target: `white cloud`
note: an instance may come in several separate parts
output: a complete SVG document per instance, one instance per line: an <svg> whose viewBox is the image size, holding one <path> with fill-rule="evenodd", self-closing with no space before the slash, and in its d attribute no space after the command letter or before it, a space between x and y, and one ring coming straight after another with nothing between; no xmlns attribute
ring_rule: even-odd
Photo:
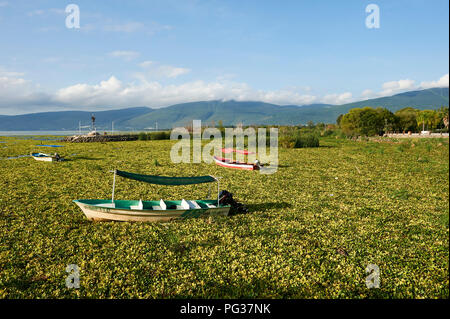
<svg viewBox="0 0 450 319"><path fill-rule="evenodd" d="M375 97L376 97L376 93L373 91L369 89L367 89L362 92L360 97L364 99L369 99Z"/></svg>
<svg viewBox="0 0 450 319"><path fill-rule="evenodd" d="M0 66L0 89L6 90L7 88L12 89L17 85L21 85L27 82L26 80L22 78L25 74L23 72L9 71L4 68ZM0 91L2 98L3 98L2 94L7 92L3 91Z"/></svg>
<svg viewBox="0 0 450 319"><path fill-rule="evenodd" d="M415 89L415 80L405 79L403 80L402 80L386 82L382 85L383 91L379 94L382 96L387 96L391 95L405 91Z"/></svg>
<svg viewBox="0 0 450 319"><path fill-rule="evenodd" d="M155 62L151 61L145 61L139 64L139 66L143 68L147 68L153 65L154 65Z"/></svg>
<svg viewBox="0 0 450 319"><path fill-rule="evenodd" d="M48 105L50 98L51 97L42 92L36 92L37 87L33 86L31 82L26 80L22 77L24 73L18 72L6 71L0 67L0 114L13 114L30 112L34 112L38 111L40 106L44 104Z"/></svg>
<svg viewBox="0 0 450 319"><path fill-rule="evenodd" d="M123 24L106 25L103 29L107 31L118 32L122 32L129 33L139 31L144 29L144 24L140 22L130 22Z"/></svg>
<svg viewBox="0 0 450 319"><path fill-rule="evenodd" d="M54 103L59 102L66 105L93 107L101 105L111 107L140 106L144 105L154 107L160 107L178 103L203 100L254 100L280 104L308 104L315 101L316 97L308 95L301 95L295 92L283 91L266 91L254 90L245 83L225 82L213 82L207 83L203 81L196 81L188 82L178 85L163 85L157 81L125 84L113 76L97 85L77 84L66 88L60 89L55 96Z"/></svg>
<svg viewBox="0 0 450 319"><path fill-rule="evenodd" d="M236 100L253 100L260 101L282 105L293 104L300 105L304 105L313 103L317 101L317 97L313 95L305 94L299 94L298 92L286 90L267 91L263 91L259 90L255 94L250 88L249 91L244 94Z"/></svg>
<svg viewBox="0 0 450 319"><path fill-rule="evenodd" d="M153 35L158 32L165 31L174 29L169 25L163 25L153 21L147 24L141 22L133 21L132 22L111 24L111 23L104 25L103 29L104 31L113 32L126 33L141 32L146 33L149 35Z"/></svg>
<svg viewBox="0 0 450 319"><path fill-rule="evenodd" d="M130 61L136 58L140 55L140 53L135 51L114 51L109 53L110 56L115 57L122 58L126 61Z"/></svg>
<svg viewBox="0 0 450 319"><path fill-rule="evenodd" d="M50 11L48 12L53 13L59 15L66 15L66 14L65 10L58 8L52 8L48 10Z"/></svg>
<svg viewBox="0 0 450 319"><path fill-rule="evenodd" d="M439 79L435 81L421 82L420 85L416 85L414 80L406 79L396 81L392 81L386 82L382 84L382 89L379 93L368 89L363 91L359 98L366 99L389 96L408 91L425 89L437 87L449 87L449 74L447 73Z"/></svg>
<svg viewBox="0 0 450 319"><path fill-rule="evenodd" d="M285 90L264 91L251 88L248 84L228 81L215 81L211 82L197 81L191 81L177 85L173 84L164 85L157 81L144 81L124 83L114 76L97 84L80 83L59 89L54 94L48 94L41 92L29 82L20 77L10 77L0 76L0 83L0 114L23 113L41 111L68 109L76 109L95 110L139 106L162 107L179 103L206 100L251 100L279 104L307 104L315 102L317 98L311 95L302 95L296 92ZM17 110L17 106L22 107ZM22 75L18 73L14 75Z"/></svg>
<svg viewBox="0 0 450 319"><path fill-rule="evenodd" d="M25 80L21 78L9 77L5 76L1 76L0 79L0 88L2 91L2 93L6 93L4 92L8 89L13 89L26 83L26 81Z"/></svg>
<svg viewBox="0 0 450 319"><path fill-rule="evenodd" d="M99 85L78 84L61 89L56 92L54 99L57 102L69 105L76 105L76 104L89 106L100 105L106 105L111 104L110 97L116 96L116 98L120 96L120 91L122 88L122 82L113 76L105 81L101 81Z"/></svg>
<svg viewBox="0 0 450 319"><path fill-rule="evenodd" d="M41 9L37 9L27 13L27 15L31 17L34 16L39 16L44 14L45 12L45 11Z"/></svg>
<svg viewBox="0 0 450 319"><path fill-rule="evenodd" d="M80 83L64 87L52 93L43 92L40 88L25 79L23 73L0 68L0 114L9 114L68 109L93 110L120 108L138 106L162 107L180 103L207 100L219 100L260 101L282 105L291 104L302 105L320 102L334 104L343 104L354 100L352 93L328 94L324 96L315 96L309 92L304 94L301 90L289 88L278 90L257 90L245 83L224 79L217 79L211 82L199 81L189 81L179 84L169 84L156 80L149 80L144 73L139 73L143 76L132 82L123 82L114 76L95 84ZM415 88L414 81L408 80L385 82L380 92L365 90L360 97L380 96L388 91L395 92L410 88ZM165 78L185 72L184 68L166 67L161 69L165 72ZM145 72L162 68L157 62L145 61L140 64ZM435 81L439 84L444 84L448 76Z"/></svg>
<svg viewBox="0 0 450 319"><path fill-rule="evenodd" d="M178 67L175 67L167 65L163 65L158 68L158 72L162 73L160 74L169 78L174 78L179 76L190 72L190 69Z"/></svg>
<svg viewBox="0 0 450 319"><path fill-rule="evenodd" d="M38 9L28 12L27 11L27 15L31 17L36 16L40 16L52 14L59 15L66 15L65 10L64 10L60 8L52 8L48 9Z"/></svg>
<svg viewBox="0 0 450 319"><path fill-rule="evenodd" d="M352 101L352 93L348 92L344 92L346 93L338 94L329 94L324 96L321 100L323 103L332 104L343 104L348 103Z"/></svg>
<svg viewBox="0 0 450 319"><path fill-rule="evenodd" d="M0 68L0 77L11 77L15 78L16 77L20 77L24 76L24 73L22 72L8 71L5 69L1 67Z"/></svg>
<svg viewBox="0 0 450 319"><path fill-rule="evenodd" d="M421 82L420 87L425 89L429 88L438 87L449 87L449 73L447 73L438 80L437 81L425 82Z"/></svg>
<svg viewBox="0 0 450 319"><path fill-rule="evenodd" d="M84 22L81 25L81 31L89 32L95 30L106 32L122 33L125 34L138 33L145 34L151 36L155 35L156 33L171 30L174 28L169 25L164 25L157 23L159 22L152 21L144 23L136 21L123 22L119 21L113 21L112 19L103 17L101 14L96 13L92 13L83 11ZM54 10L53 13L59 13Z"/></svg>
<svg viewBox="0 0 450 319"><path fill-rule="evenodd" d="M186 68L170 66L171 65L159 65L158 63L151 61L145 61L141 63L140 62L139 66L144 69L144 73L140 72L135 74L136 77L146 82L146 78L149 77L154 79L161 78L175 78L181 75L189 73L190 69Z"/></svg>

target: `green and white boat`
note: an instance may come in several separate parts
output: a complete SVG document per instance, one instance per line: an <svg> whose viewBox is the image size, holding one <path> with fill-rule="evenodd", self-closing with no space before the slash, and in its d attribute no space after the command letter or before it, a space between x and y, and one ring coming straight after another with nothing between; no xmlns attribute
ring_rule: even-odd
<svg viewBox="0 0 450 319"><path fill-rule="evenodd" d="M218 178L211 176L181 177L174 177L147 175L137 174L118 170L114 170L112 199L84 199L74 200L84 213L88 219L98 221L129 221L152 222L165 222L176 219L205 217L206 216L227 216L231 206L221 204L219 197L219 182ZM152 201L132 200L115 200L114 197L116 175L135 180L160 185L188 185L214 182L218 182L217 190L218 194L217 200L177 200L173 201L169 200Z"/></svg>
<svg viewBox="0 0 450 319"><path fill-rule="evenodd" d="M57 161L57 158L48 154L42 153L32 153L30 154L35 160L39 161L43 161L50 162Z"/></svg>

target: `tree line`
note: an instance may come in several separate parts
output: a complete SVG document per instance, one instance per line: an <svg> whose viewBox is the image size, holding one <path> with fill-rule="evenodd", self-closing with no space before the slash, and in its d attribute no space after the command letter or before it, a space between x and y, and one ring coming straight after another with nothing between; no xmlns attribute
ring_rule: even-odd
<svg viewBox="0 0 450 319"><path fill-rule="evenodd" d="M344 134L348 136L368 136L381 135L392 132L401 132L405 133L412 132L417 132L427 130L435 130L441 132L448 132L449 112L449 107L442 107L437 110L419 110L411 107L407 107L393 113L385 108L378 107L378 108L365 107L352 109L346 114L341 115L336 119L337 124Z"/></svg>

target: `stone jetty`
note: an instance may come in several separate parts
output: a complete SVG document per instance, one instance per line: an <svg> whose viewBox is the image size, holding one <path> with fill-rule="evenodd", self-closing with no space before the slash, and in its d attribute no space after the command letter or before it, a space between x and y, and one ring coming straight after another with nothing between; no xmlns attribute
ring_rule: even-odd
<svg viewBox="0 0 450 319"><path fill-rule="evenodd" d="M138 135L136 134L128 134L124 135L80 135L70 136L64 137L62 141L67 142L79 143L96 142L100 142L123 141L131 141L138 140Z"/></svg>

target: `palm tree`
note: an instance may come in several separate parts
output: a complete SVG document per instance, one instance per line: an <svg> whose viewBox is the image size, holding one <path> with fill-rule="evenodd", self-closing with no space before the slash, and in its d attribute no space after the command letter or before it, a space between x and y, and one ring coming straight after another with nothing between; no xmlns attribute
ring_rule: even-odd
<svg viewBox="0 0 450 319"><path fill-rule="evenodd" d="M425 131L425 124L427 127L427 131L428 129L430 127L428 126L433 124L433 120L435 113L435 111L429 110L423 110L422 112L421 110L417 116L417 122L419 126L422 125L422 130Z"/></svg>

